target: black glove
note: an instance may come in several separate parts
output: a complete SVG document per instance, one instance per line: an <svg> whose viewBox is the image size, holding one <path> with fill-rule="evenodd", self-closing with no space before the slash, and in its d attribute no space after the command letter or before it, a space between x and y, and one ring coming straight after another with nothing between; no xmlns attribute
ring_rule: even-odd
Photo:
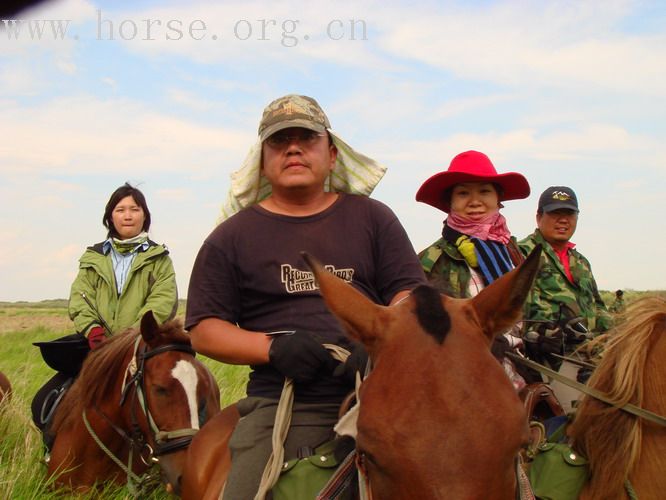
<svg viewBox="0 0 666 500"><path fill-rule="evenodd" d="M323 345L319 343L306 332L302 331L294 331L275 336L271 343L269 350L269 363L286 377L292 379L296 383L307 383L313 381L319 374L331 373L338 364Z"/></svg>
<svg viewBox="0 0 666 500"><path fill-rule="evenodd" d="M343 378L344 380L352 385L355 385L356 373L360 372L361 376L365 375L365 371L368 361L368 355L362 343L355 342L349 356L345 362L338 365L333 372L334 376Z"/></svg>

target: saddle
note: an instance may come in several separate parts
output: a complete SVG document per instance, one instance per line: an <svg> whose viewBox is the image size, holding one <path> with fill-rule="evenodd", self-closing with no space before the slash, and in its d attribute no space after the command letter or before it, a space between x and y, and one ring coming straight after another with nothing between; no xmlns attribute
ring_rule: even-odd
<svg viewBox="0 0 666 500"><path fill-rule="evenodd" d="M564 416L565 412L550 386L544 383L530 383L519 392L519 396L524 405L528 419L529 425L529 435L527 448L521 451L521 456L524 464L530 462L536 454L539 446L546 440L547 435L546 422L551 419Z"/></svg>
<svg viewBox="0 0 666 500"><path fill-rule="evenodd" d="M537 382L529 384L520 391L519 396L524 405L529 421L536 421L543 422L553 417L561 416L565 414L564 410L550 386L544 383Z"/></svg>

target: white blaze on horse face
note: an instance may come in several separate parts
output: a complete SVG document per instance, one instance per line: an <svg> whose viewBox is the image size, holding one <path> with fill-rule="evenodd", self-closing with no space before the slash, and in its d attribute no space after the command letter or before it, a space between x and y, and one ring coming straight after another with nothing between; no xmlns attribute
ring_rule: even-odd
<svg viewBox="0 0 666 500"><path fill-rule="evenodd" d="M190 361L179 360L171 372L173 377L180 382L184 389L187 398L188 406L190 412L191 424L191 428L195 429L199 429L199 425L197 401L197 386L198 378L196 370Z"/></svg>

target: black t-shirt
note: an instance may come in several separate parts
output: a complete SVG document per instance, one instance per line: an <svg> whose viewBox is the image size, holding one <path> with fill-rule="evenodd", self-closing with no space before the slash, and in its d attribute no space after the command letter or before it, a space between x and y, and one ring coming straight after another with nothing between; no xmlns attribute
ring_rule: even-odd
<svg viewBox="0 0 666 500"><path fill-rule="evenodd" d="M228 321L248 330L262 332L285 330L304 330L322 343L330 343L349 348L351 344L337 320L328 310L315 284L313 275L299 253L305 250L337 275L350 283L376 303L388 304L397 292L411 289L426 282L421 266L403 227L390 209L378 201L362 196L340 194L339 199L325 211L311 216L297 217L274 214L256 205L243 210L218 226L205 241L194 264L187 299L186 328L191 328L205 318L213 317ZM351 390L341 379L329 376L308 384L295 387L295 399L304 402L326 402L339 400ZM247 392L249 396L279 397L284 379L271 365L252 366Z"/></svg>

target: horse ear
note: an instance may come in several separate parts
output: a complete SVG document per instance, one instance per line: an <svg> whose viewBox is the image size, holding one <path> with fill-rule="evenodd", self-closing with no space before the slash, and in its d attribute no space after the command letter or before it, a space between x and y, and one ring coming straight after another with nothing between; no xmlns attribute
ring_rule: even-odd
<svg viewBox="0 0 666 500"><path fill-rule="evenodd" d="M522 309L526 298L532 286L540 265L541 245L537 245L522 264L500 278L484 289L477 295L471 301L484 332L487 337L491 340L498 334L503 332L515 324L522 316Z"/></svg>
<svg viewBox="0 0 666 500"><path fill-rule="evenodd" d="M373 327L376 317L383 308L370 300L346 282L327 271L317 259L302 251L301 255L312 270L326 304L331 312L338 318L349 335L363 343L368 347L376 340L377 334Z"/></svg>
<svg viewBox="0 0 666 500"><path fill-rule="evenodd" d="M146 343L150 343L156 339L159 330L159 326L153 314L152 310L148 310L143 316L141 320L140 328L140 332L143 338Z"/></svg>

